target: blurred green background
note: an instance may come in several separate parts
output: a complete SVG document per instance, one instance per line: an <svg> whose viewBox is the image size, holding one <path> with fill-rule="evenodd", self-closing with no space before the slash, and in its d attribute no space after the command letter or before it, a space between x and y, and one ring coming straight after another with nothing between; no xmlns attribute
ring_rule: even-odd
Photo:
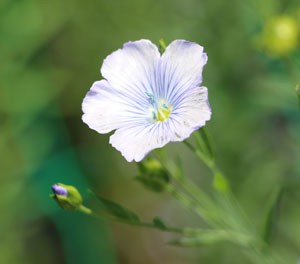
<svg viewBox="0 0 300 264"><path fill-rule="evenodd" d="M160 215L169 222L181 226L198 225L199 219L178 206L166 195L155 195L145 190L132 179L137 173L135 164L126 162L117 151L108 144L109 135L100 135L88 128L81 120L81 102L94 81L101 79L99 72L103 59L111 52L121 47L124 42L146 38L156 42L163 37L167 43L177 39L187 39L203 45L210 59L204 71L204 85L208 87L213 116L207 127L212 135L218 162L229 178L234 192L254 223L258 223L276 187L285 187L278 205L271 246L290 255L295 262L300 255L300 147L300 117L294 87L300 78L300 61L299 44L281 56L264 51L261 35L268 20L277 15L285 14L294 18L300 29L300 3L296 0L245 0L219 1L197 0L93 0L79 1L1 0L0 5L0 147L1 154L0 195L0 263L42 263L75 264L88 263L121 264L160 263L249 263L235 246L225 243L209 247L186 249L171 247L165 244L172 236L158 231L137 229L104 221L97 221L79 213L62 211L49 197L51 184L58 182L76 185L85 196L87 203L93 203L86 190L91 189L123 204L136 211L146 220L156 215ZM209 172L180 144L171 143L167 148L182 154L187 174L204 187L210 188Z"/></svg>

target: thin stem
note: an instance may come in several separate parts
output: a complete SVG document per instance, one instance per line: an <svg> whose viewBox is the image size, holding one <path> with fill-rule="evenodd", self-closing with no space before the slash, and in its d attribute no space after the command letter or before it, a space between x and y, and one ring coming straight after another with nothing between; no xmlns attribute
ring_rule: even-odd
<svg viewBox="0 0 300 264"><path fill-rule="evenodd" d="M160 161L161 159L161 164L175 182L185 193L178 190L170 184L166 190L176 199L182 204L186 207L194 211L205 220L207 224L211 225L212 222L219 227L224 226L225 228L224 222L217 207L215 202L204 192L193 183L186 178L181 175L181 173L175 173L178 171L178 162L175 166L161 156L156 153L155 154ZM192 145L186 142L193 150L194 148ZM179 169L181 172L181 167Z"/></svg>
<svg viewBox="0 0 300 264"><path fill-rule="evenodd" d="M161 231L177 233L184 234L190 234L188 235L196 234L196 231L194 234L193 230L195 229L185 228L183 229L175 227L169 226L164 225L163 227L159 227L153 223L149 222L135 221L137 222L130 221L124 220L126 219L121 219L109 214L100 214L87 207L83 205L82 205L77 209L81 212L85 214L90 215L98 219L108 218L109 220L129 225L142 227L146 228L157 229Z"/></svg>
<svg viewBox="0 0 300 264"><path fill-rule="evenodd" d="M162 228L160 228L156 226L152 223L146 222L135 222L137 223L125 221L120 221L120 220L116 218L115 221L126 224L134 226L144 227L145 228L157 229L161 231L177 233L183 234L185 233L184 229L182 229L174 227L169 226L165 226Z"/></svg>
<svg viewBox="0 0 300 264"><path fill-rule="evenodd" d="M203 152L198 149L195 148L192 144L187 141L183 141L184 143L196 156L198 158L209 168L214 172L217 168L215 162L212 160L207 158L203 153Z"/></svg>
<svg viewBox="0 0 300 264"><path fill-rule="evenodd" d="M214 160L214 155L213 151L208 134L207 133L205 127L201 127L196 133L194 133L197 145L204 151L209 155L210 159Z"/></svg>
<svg viewBox="0 0 300 264"><path fill-rule="evenodd" d="M89 208L83 205L80 205L78 209L80 211L85 214L92 215L93 215L93 211Z"/></svg>
<svg viewBox="0 0 300 264"><path fill-rule="evenodd" d="M167 193L168 192L178 201L184 206L197 214L202 218L204 219L207 224L213 227L219 227L221 226L223 222L219 215L214 211L207 209L200 205L195 201L194 197L192 198L188 195L184 193L179 191L171 185L168 185L166 189Z"/></svg>
<svg viewBox="0 0 300 264"><path fill-rule="evenodd" d="M226 192L218 192L219 200L219 204L223 206L222 211L227 211L221 213L223 217L224 222L226 222L227 226L232 229L237 230L244 232L250 231L250 225L247 220L247 218L234 197L228 189ZM201 151L197 149L192 145L188 141L183 142L188 146L188 148L192 150L195 155L211 170L214 176L222 177L224 180L226 179L224 175L218 168L214 160L207 158ZM189 186L186 189L196 197L203 198L203 192L196 186L189 182L184 183ZM238 219L243 220L238 222Z"/></svg>
<svg viewBox="0 0 300 264"><path fill-rule="evenodd" d="M224 221L229 229L234 230L242 234L254 234L253 236L254 240L252 245L248 245L245 249L245 252L254 263L274 264L280 263L284 263L279 256L278 256L273 252L268 251L267 253L263 250L267 248L267 246L262 239L255 234L244 212L230 191L229 190L225 192L218 192L219 202L223 209L221 214L222 214ZM186 141L184 141L185 145L194 153L196 157L202 161L212 172L216 179L217 177L221 178L226 179L222 172L218 168L213 158L208 157L199 149L194 147L193 145ZM185 182L185 189L192 195L196 197L198 196L201 197L202 193L197 187ZM207 136L204 141L208 140ZM210 146L208 141L207 143L209 147Z"/></svg>

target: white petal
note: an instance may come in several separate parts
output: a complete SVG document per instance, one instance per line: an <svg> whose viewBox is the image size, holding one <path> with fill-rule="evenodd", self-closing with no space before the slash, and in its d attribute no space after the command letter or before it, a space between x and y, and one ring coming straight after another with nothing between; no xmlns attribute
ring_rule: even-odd
<svg viewBox="0 0 300 264"><path fill-rule="evenodd" d="M119 129L110 137L110 144L122 153L122 154L128 162L134 161L138 162L142 160L151 150L162 147L167 144L170 140L169 130L167 128L165 123L155 123L151 124L143 125L138 126L126 127Z"/></svg>
<svg viewBox="0 0 300 264"><path fill-rule="evenodd" d="M175 99L185 93L188 89L193 88L200 85L202 81L202 72L203 68L207 61L207 55L203 51L203 47L195 43L182 40L175 40L167 47L162 57L160 65L160 80L159 80L162 93L161 96L168 100L172 104Z"/></svg>
<svg viewBox="0 0 300 264"><path fill-rule="evenodd" d="M167 48L164 54L161 58L157 47L147 40L125 43L123 48L114 52L106 58L101 69L101 73L106 80L95 82L84 99L82 106L84 114L82 118L91 128L101 133L107 133L116 130L110 138L110 143L129 161L140 161L153 149L162 147L171 141L181 141L189 137L192 132L205 124L210 118L211 112L207 96L207 89L203 87L198 87L202 81L202 70L207 61L207 57L202 47L195 43L179 40L172 42ZM172 107L172 111L168 120L164 122L150 122L149 117L149 93L156 98L163 97Z"/></svg>
<svg viewBox="0 0 300 264"><path fill-rule="evenodd" d="M95 130L99 133L107 133L113 130L127 125L134 124L138 124L148 122L148 114L145 108L141 107L137 101L133 101L133 103L128 103L127 97L124 97L112 88L106 80L102 80L94 83L90 90L87 94L83 101L82 105L82 109L84 113L82 117L83 121L88 124L90 128Z"/></svg>
<svg viewBox="0 0 300 264"><path fill-rule="evenodd" d="M157 86L156 83L156 74L160 58L160 54L157 47L149 40L139 40L139 41L124 43L123 48L114 52L105 59L101 69L101 72L103 76L113 88L117 90L125 96L132 97L141 101L147 100L146 92L153 94Z"/></svg>
<svg viewBox="0 0 300 264"><path fill-rule="evenodd" d="M188 94L182 97L180 101L177 102L176 106L171 114L170 118L168 121L170 131L172 131L172 136L171 141L181 141L189 137L192 132L196 130L205 125L206 121L210 120L211 116L211 109L208 100L208 93L206 87L195 87L194 89L190 89Z"/></svg>

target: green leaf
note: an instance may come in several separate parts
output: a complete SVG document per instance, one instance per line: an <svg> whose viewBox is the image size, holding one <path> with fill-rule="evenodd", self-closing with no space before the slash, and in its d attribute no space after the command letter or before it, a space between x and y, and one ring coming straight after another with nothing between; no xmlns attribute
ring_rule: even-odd
<svg viewBox="0 0 300 264"><path fill-rule="evenodd" d="M252 237L248 235L241 233L234 232L225 230L205 230L202 232L200 232L197 236L193 237L181 237L176 239L169 242L169 244L177 246L188 247L192 247L205 246L215 244L221 242L225 242L225 241L234 243L238 245L244 246L248 246L252 241Z"/></svg>
<svg viewBox="0 0 300 264"><path fill-rule="evenodd" d="M195 133L195 137L196 143L198 148L208 160L214 160L214 156L213 149L212 149L209 137L204 127L202 127Z"/></svg>
<svg viewBox="0 0 300 264"><path fill-rule="evenodd" d="M167 47L165 42L163 38L160 39L158 44L160 53L163 54L165 52L166 48Z"/></svg>
<svg viewBox="0 0 300 264"><path fill-rule="evenodd" d="M139 217L135 213L130 210L126 208L125 208L119 204L110 200L104 198L98 195L95 195L96 197L101 203L106 212L114 216L119 219L119 220L128 222L132 224L136 224L140 223Z"/></svg>
<svg viewBox="0 0 300 264"><path fill-rule="evenodd" d="M182 238L175 239L168 242L168 244L175 246L186 247L196 247L209 245L214 244L211 242L213 242L212 240L208 240L204 238L198 237L180 237Z"/></svg>
<svg viewBox="0 0 300 264"><path fill-rule="evenodd" d="M199 134L200 132L201 138L202 138L206 148L206 150L208 154L211 159L214 159L214 155L213 150L211 145L209 136L206 131L206 129L207 128L203 127L199 129Z"/></svg>
<svg viewBox="0 0 300 264"><path fill-rule="evenodd" d="M271 240L274 230L278 216L278 209L283 193L283 188L277 187L273 192L266 211L263 222L262 227L262 237L265 242L269 244Z"/></svg>
<svg viewBox="0 0 300 264"><path fill-rule="evenodd" d="M166 224L158 217L154 217L152 223L153 221L153 225L157 228L162 230L166 230L168 228Z"/></svg>
<svg viewBox="0 0 300 264"><path fill-rule="evenodd" d="M182 162L179 155L176 158L174 166L174 177L179 180L183 180L185 178L184 174L184 170L183 167Z"/></svg>

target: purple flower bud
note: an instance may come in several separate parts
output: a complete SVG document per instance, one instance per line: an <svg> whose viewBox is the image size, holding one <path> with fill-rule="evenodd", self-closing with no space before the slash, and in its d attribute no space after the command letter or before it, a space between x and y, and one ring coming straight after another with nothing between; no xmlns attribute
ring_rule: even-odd
<svg viewBox="0 0 300 264"><path fill-rule="evenodd" d="M54 194L63 196L67 196L68 194L67 190L63 187L57 184L54 184L51 188L53 189L51 190L55 193Z"/></svg>

